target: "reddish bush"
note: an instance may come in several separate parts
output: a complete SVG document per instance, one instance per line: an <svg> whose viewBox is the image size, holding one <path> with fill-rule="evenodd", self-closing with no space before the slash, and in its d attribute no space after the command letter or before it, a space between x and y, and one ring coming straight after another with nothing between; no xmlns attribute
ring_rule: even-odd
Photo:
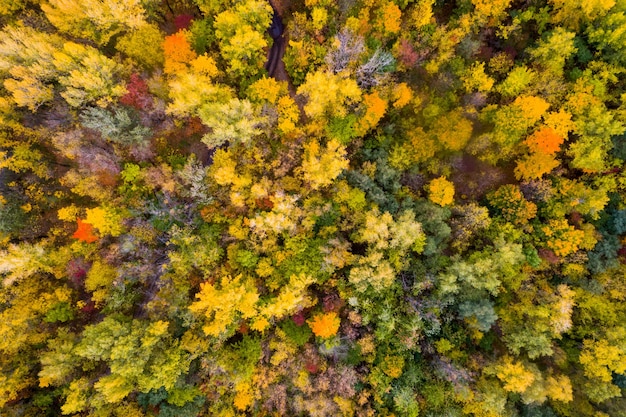
<svg viewBox="0 0 626 417"><path fill-rule="evenodd" d="M153 100L148 90L148 87L145 81L137 74L132 74L126 87L128 92L120 98L120 102L125 105L141 110L150 110L153 105Z"/></svg>
<svg viewBox="0 0 626 417"><path fill-rule="evenodd" d="M177 31L182 29L186 29L190 26L193 19L193 16L189 14L183 14L176 16L174 19L174 24L176 28Z"/></svg>

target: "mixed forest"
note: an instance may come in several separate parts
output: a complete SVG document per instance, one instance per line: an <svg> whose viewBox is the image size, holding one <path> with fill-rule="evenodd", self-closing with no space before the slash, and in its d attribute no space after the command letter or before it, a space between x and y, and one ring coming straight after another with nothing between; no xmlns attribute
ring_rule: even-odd
<svg viewBox="0 0 626 417"><path fill-rule="evenodd" d="M381 416L408 417L625 417L626 407L626 0L118 0L0 0L0 415L10 417Z"/></svg>

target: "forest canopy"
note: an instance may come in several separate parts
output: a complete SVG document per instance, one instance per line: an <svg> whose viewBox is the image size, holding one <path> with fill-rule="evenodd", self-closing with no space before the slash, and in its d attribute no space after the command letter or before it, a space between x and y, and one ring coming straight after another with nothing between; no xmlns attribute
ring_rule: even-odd
<svg viewBox="0 0 626 417"><path fill-rule="evenodd" d="M288 416L505 417L626 417L626 0L0 0L0 415L22 417L61 416L102 417Z"/></svg>

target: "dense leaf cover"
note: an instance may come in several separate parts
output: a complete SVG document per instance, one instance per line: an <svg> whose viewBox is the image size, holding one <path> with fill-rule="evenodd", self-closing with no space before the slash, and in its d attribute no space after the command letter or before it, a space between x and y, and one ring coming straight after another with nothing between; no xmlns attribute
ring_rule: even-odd
<svg viewBox="0 0 626 417"><path fill-rule="evenodd" d="M0 0L0 416L168 417L225 416L626 417L626 0L274 0ZM283 18L284 33L269 30L275 12Z"/></svg>

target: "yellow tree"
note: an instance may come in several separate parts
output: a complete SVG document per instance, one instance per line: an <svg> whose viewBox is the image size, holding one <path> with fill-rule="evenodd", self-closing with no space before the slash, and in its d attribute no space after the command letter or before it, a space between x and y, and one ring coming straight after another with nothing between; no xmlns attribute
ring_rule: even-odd
<svg viewBox="0 0 626 417"><path fill-rule="evenodd" d="M174 71L168 82L170 102L167 107L167 112L179 117L183 117L197 115L198 109L203 105L209 103L224 103L233 98L233 93L231 89L224 85L216 83L214 80L219 74L215 60L205 54L194 59L188 63L190 65L183 65L179 62L171 61L170 68ZM183 67L178 67L179 63Z"/></svg>
<svg viewBox="0 0 626 417"><path fill-rule="evenodd" d="M116 45L116 49L130 57L138 65L144 68L152 70L162 67L164 60L163 51L161 47L164 37L158 26L151 24L147 24L121 37Z"/></svg>
<svg viewBox="0 0 626 417"><path fill-rule="evenodd" d="M245 0L217 15L214 24L216 37L219 41L220 53L229 66L229 71L239 76L253 76L261 72L265 56L264 50L267 46L267 41L264 35L265 30L270 25L272 9L268 2L257 0Z"/></svg>
<svg viewBox="0 0 626 417"><path fill-rule="evenodd" d="M0 33L0 77L4 78L4 86L11 94L13 99L17 105L27 107L32 111L53 98L53 83L59 74L53 63L55 54L63 46L63 40L58 36L40 32L26 26L7 26Z"/></svg>
<svg viewBox="0 0 626 417"><path fill-rule="evenodd" d="M566 220L563 219L559 220L550 220L546 225L539 227L544 237L546 247L554 251L555 254L559 256L566 256L577 251L584 240L585 234L583 230L579 230L568 224Z"/></svg>
<svg viewBox="0 0 626 417"><path fill-rule="evenodd" d="M502 362L495 367L496 375L502 382L504 385L503 387L506 391L519 393L523 393L531 386L535 379L534 373L526 368L523 363L515 361L509 356L505 356L501 361Z"/></svg>
<svg viewBox="0 0 626 417"><path fill-rule="evenodd" d="M91 102L103 106L126 93L126 89L120 82L122 68L119 64L107 57L98 50L94 48L71 42L63 44L63 49L54 54L53 64L62 75L58 77L59 84L64 88L60 95L73 107L78 107Z"/></svg>
<svg viewBox="0 0 626 417"><path fill-rule="evenodd" d="M335 139L330 139L323 150L317 140L312 140L304 145L304 154L301 169L302 177L310 186L314 190L331 184L343 170L348 168L349 162L346 156L346 152L345 147L340 144Z"/></svg>
<svg viewBox="0 0 626 417"><path fill-rule="evenodd" d="M466 91L471 92L475 91L482 92L489 92L493 87L495 80L485 73L485 66L484 62L478 62L470 66L465 72L461 78L463 82Z"/></svg>
<svg viewBox="0 0 626 417"><path fill-rule="evenodd" d="M473 0L471 1L475 8L475 15L476 23L481 26L485 25L490 26L497 26L506 15L506 10L511 4L512 0Z"/></svg>
<svg viewBox="0 0 626 417"><path fill-rule="evenodd" d="M607 14L616 4L616 0L587 0L582 2L574 0L549 0L553 7L555 12L552 16L552 19L555 23L563 25L574 30L578 30L581 23L586 24L594 20Z"/></svg>
<svg viewBox="0 0 626 417"><path fill-rule="evenodd" d="M146 24L146 16L144 5L157 2L153 0L77 0L73 1L59 0L46 0L41 6L49 21L61 31L76 36L90 39L101 45L106 45L113 36L125 30L135 30Z"/></svg>
<svg viewBox="0 0 626 417"><path fill-rule="evenodd" d="M470 121L462 115L460 110L456 110L437 118L430 132L432 136L448 150L453 151L459 151L463 149L471 137L473 129L472 121Z"/></svg>
<svg viewBox="0 0 626 417"><path fill-rule="evenodd" d="M560 164L552 155L539 152L535 152L520 158L517 162L515 173L516 178L528 180L531 179L538 179L550 172Z"/></svg>
<svg viewBox="0 0 626 417"><path fill-rule="evenodd" d="M353 79L321 70L307 74L305 83L298 88L297 93L305 95L308 99L304 109L307 116L314 118L321 118L325 116L345 116L347 112L347 106L357 103L361 97L361 92L357 84Z"/></svg>
<svg viewBox="0 0 626 417"><path fill-rule="evenodd" d="M454 184L443 177L439 177L431 181L428 186L429 198L432 202L441 206L446 206L452 204L454 200Z"/></svg>
<svg viewBox="0 0 626 417"><path fill-rule="evenodd" d="M387 1L381 5L380 9L377 14L378 15L377 24L378 29L384 34L397 34L400 30L401 19L402 13L399 7L395 3L391 1Z"/></svg>
<svg viewBox="0 0 626 417"><path fill-rule="evenodd" d="M201 284L200 292L196 296L197 300L189 307L192 312L203 318L204 323L203 330L206 335L218 338L231 333L239 318L252 319L257 315L257 303L259 296L253 281L248 278L239 275L234 278L226 275L214 283L206 282ZM223 300L230 300L225 304Z"/></svg>

